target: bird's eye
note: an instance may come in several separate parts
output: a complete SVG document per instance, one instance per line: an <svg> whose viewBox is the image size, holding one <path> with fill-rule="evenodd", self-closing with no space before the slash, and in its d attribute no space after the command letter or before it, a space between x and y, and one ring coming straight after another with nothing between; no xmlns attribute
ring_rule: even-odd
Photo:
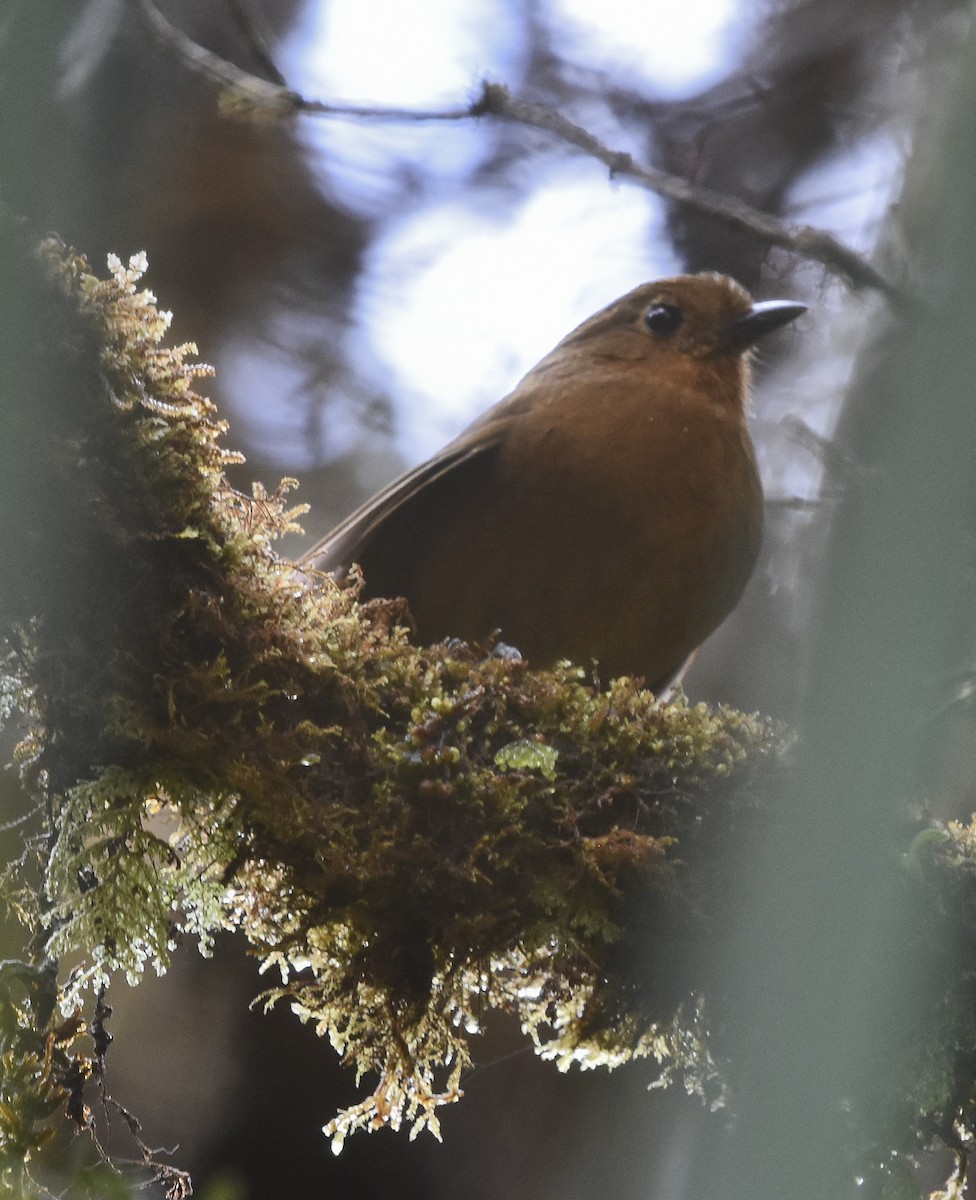
<svg viewBox="0 0 976 1200"><path fill-rule="evenodd" d="M661 337L667 337L673 334L682 324L684 319L682 311L675 305L663 303L655 304L648 308L644 314L644 322L651 333Z"/></svg>

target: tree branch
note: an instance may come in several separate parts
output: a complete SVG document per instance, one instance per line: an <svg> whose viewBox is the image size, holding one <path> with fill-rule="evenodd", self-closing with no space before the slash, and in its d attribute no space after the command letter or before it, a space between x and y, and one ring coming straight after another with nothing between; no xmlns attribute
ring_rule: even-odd
<svg viewBox="0 0 976 1200"><path fill-rule="evenodd" d="M408 642L396 600L357 604L356 590L282 560L272 546L301 513L285 506L287 487L241 495L225 477L239 457L222 446L225 424L192 386L208 369L187 362L190 347L163 347L169 323L140 284L145 258L110 259L110 279L98 280L82 259L49 242L41 251L44 275L31 247L5 245L0 225L0 279L23 281L0 323L0 384L21 402L4 411L3 433L27 467L0 473L0 511L18 514L0 533L0 708L19 700L32 724L21 751L25 784L45 815L43 922L34 942L50 960L86 958L65 985L73 991L168 961L176 919L206 944L219 928L244 931L255 952L286 979L269 997L288 1001L363 1070L379 1078L375 1093L339 1116L330 1128L337 1146L352 1129L407 1123L437 1132L436 1108L458 1098L474 1030L491 1008L516 1012L546 1058L608 1065L673 1050L672 1067L716 1076L704 1051L693 1064L700 960L690 949L726 885L730 838L765 817L757 789L782 764L791 735L770 720L674 699L664 704L626 677L599 691L566 663L548 672L457 642L422 648ZM669 965L645 985L619 944L631 926L644 954ZM0 1076L0 1147L8 1096ZM0 1056L8 1049L0 1000Z"/></svg>
<svg viewBox="0 0 976 1200"><path fill-rule="evenodd" d="M302 97L277 83L270 82L240 68L203 47L170 23L150 0L131 0L134 6L157 38L175 54L189 70L204 76L222 87L230 89L249 99L255 106L284 115L304 108Z"/></svg>
<svg viewBox="0 0 976 1200"><path fill-rule="evenodd" d="M613 175L632 179L656 194L738 227L799 255L819 262L848 281L854 288L869 287L880 291L892 299L902 299L902 293L865 259L824 230L809 226L788 226L736 197L694 184L687 179L640 164L627 152L612 150L588 131L553 109L513 98L504 86L485 82L479 103L480 111L546 131L604 163Z"/></svg>
<svg viewBox="0 0 976 1200"><path fill-rule="evenodd" d="M259 11L253 7L250 0L227 0L228 6L251 51L271 80L284 88L287 81L277 66L270 49L271 32Z"/></svg>
<svg viewBox="0 0 976 1200"><path fill-rule="evenodd" d="M438 110L411 110L388 106L334 104L308 98L287 87L261 79L200 46L166 20L150 0L131 0L158 38L172 49L188 68L232 90L248 104L286 116L298 113L395 121L455 121L489 116L540 129L606 165L613 176L629 179L656 194L748 232L804 258L820 263L855 289L870 288L881 292L891 301L903 305L908 299L905 292L881 274L870 262L827 231L807 225L789 225L735 197L693 183L684 178L638 163L629 152L615 150L553 108L514 98L504 85L483 81L479 97L466 107Z"/></svg>

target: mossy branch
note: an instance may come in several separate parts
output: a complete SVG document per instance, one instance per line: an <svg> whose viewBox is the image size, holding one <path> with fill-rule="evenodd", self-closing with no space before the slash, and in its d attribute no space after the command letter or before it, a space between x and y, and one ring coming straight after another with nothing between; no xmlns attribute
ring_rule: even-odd
<svg viewBox="0 0 976 1200"><path fill-rule="evenodd" d="M337 1145L348 1128L410 1119L437 1132L435 1106L457 1096L471 1038L492 1006L517 1011L544 1052L562 1062L615 1063L637 1053L665 1053L672 1018L696 994L694 964L680 948L709 905L683 899L687 859L710 811L726 823L750 808L754 778L781 745L783 733L762 719L676 700L662 705L629 678L596 690L575 666L533 673L523 661L458 644L421 648L410 644L397 601L358 604L357 589L303 576L272 549L302 511L286 505L291 482L243 496L227 483L223 423L193 386L208 370L189 364L190 347L163 348L168 321L138 284L144 262L111 260L111 278L99 281L82 259L51 243L42 258L60 293L46 349L62 365L44 403L55 406L35 464L65 499L29 514L13 552L43 543L50 570L21 574L3 597L13 689L28 702L35 724L22 752L25 776L50 807L39 923L47 956L84 955L67 988L66 1004L119 969L134 978L147 962L165 969L177 929L196 929L205 950L216 928L238 928L286 980L269 999L287 998L357 1069L381 1076L373 1098L332 1124ZM687 908L684 921L655 923L651 938L668 946L670 972L650 984L614 958L628 914Z"/></svg>
<svg viewBox="0 0 976 1200"><path fill-rule="evenodd" d="M20 514L1 549L16 567L0 583L0 610L9 651L7 693L32 719L21 753L23 775L47 813L39 854L43 885L20 909L32 912L39 959L83 958L60 992L64 1008L120 970L135 978L147 963L162 971L180 931L195 931L205 952L217 929L238 929L283 979L266 1001L287 1000L359 1072L380 1077L373 1094L327 1126L337 1149L350 1130L403 1123L438 1134L437 1107L458 1098L473 1039L493 1007L517 1013L540 1052L561 1065L612 1066L640 1055L683 1068L700 1091L722 1087L700 1015L712 981L704 947L721 925L734 865L729 844L765 818L757 786L780 761L789 736L768 720L676 699L662 704L628 678L597 689L571 664L543 673L485 647L412 645L398 601L358 603L356 587L302 574L273 548L302 512L287 503L292 481L245 496L229 486L223 422L193 387L209 371L188 361L193 347L163 347L168 319L138 285L145 263L110 261L110 278L100 281L80 257L48 242L40 256L48 282L21 275L43 302L32 308L30 346L8 344L33 392L15 435L46 488L43 503L25 503L28 476L12 472L2 483ZM50 1055L33 1077L66 1093L66 1068Z"/></svg>

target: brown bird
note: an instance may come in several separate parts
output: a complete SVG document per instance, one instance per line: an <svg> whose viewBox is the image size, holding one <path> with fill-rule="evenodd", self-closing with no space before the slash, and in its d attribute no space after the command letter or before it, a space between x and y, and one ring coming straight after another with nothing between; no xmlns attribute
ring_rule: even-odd
<svg viewBox="0 0 976 1200"><path fill-rule="evenodd" d="M420 639L428 643L452 636L476 642L497 631L536 667L565 658L585 665L596 659L604 675L638 675L656 692L667 686L698 646L735 607L756 561L763 522L762 491L746 421L750 349L759 338L801 315L806 306L788 301L753 302L741 285L719 274L699 274L646 283L596 313L563 339L514 389L430 460L399 477L342 522L307 554L304 565L341 576L356 561L363 569L367 596L406 597Z"/></svg>

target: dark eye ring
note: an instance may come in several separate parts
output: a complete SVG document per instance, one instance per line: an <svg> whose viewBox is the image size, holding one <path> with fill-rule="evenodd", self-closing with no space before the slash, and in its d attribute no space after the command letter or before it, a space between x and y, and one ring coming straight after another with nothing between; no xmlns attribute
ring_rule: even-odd
<svg viewBox="0 0 976 1200"><path fill-rule="evenodd" d="M649 331L658 336L667 337L673 334L682 324L684 319L682 311L675 305L664 303L651 305L644 313L644 321Z"/></svg>

